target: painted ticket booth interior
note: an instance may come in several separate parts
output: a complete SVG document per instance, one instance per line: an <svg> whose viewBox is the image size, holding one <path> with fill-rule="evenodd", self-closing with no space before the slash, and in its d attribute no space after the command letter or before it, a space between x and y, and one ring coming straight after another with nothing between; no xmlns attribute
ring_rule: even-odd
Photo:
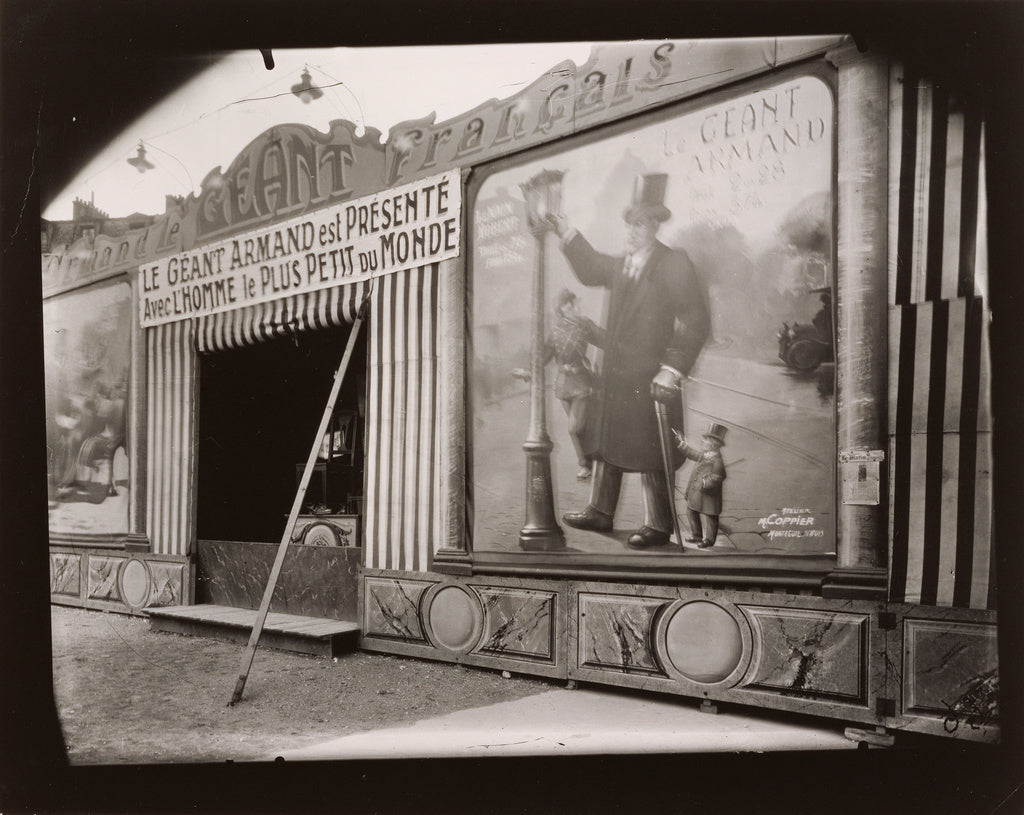
<svg viewBox="0 0 1024 815"><path fill-rule="evenodd" d="M337 121L326 135L289 125L264 133L223 173L211 172L199 194L134 238L100 279L129 281L139 318L129 414L140 418L129 460L135 508L123 540L104 548L51 541L54 601L130 609L200 600L201 591L233 591L232 603L251 603L237 571L217 586L194 586L192 571L205 555L196 531L203 405L196 407L203 356L343 323L368 303L363 496L359 547L344 563L297 571L296 594L321 592L340 570L359 570L357 612L366 649L808 713L876 726L988 740L998 738L993 559L991 553L983 135L979 114L884 55L862 54L840 37L600 46L586 65L560 64L518 95L438 124L431 117L397 125L382 148L376 135ZM645 509L627 472L614 534L570 531L565 550L534 552L517 545L527 497L546 492L559 516L587 496L560 411L550 410L552 436L539 418L548 407L534 340L554 306L540 268L560 285L574 282L555 238L527 230L519 187L538 169L565 169L565 210L602 251L615 252L617 222L637 175L668 173L667 206L681 217L659 237L691 254L706 289L712 331L686 386L685 435L693 445L710 422L727 428L721 541L708 551L679 546L629 552L618 527L639 524ZM459 255L364 274L329 227L372 198L379 206L407 185L460 177L468 179ZM198 277L221 261L239 274L185 320L179 312L194 282L145 301L169 274L176 253ZM824 350L813 369L786 361L777 323L814 325ZM527 423L551 454L551 482L524 479ZM608 302L578 288L585 315L603 326ZM156 591L156 567L177 569L175 598ZM502 371L532 354L530 376L509 382ZM682 169L720 179L687 188ZM325 616L346 614L355 598L334 599ZM287 295L294 254L303 291ZM103 589L105 561L119 576ZM304 246L306 222L321 247Z"/></svg>

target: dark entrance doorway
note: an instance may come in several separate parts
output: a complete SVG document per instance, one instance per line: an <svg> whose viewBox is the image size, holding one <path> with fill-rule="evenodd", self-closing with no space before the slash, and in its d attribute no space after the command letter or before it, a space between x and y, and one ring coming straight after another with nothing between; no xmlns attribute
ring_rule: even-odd
<svg viewBox="0 0 1024 815"><path fill-rule="evenodd" d="M247 347L203 355L200 367L197 538L278 543L293 501L302 467L306 460L348 338L349 326L308 332ZM316 473L307 491L306 504L310 510L326 506L336 513L348 509L362 492L362 444L357 444L364 428L363 413L366 366L366 344L364 336L359 337L336 404L335 416L347 415L345 448L355 448L345 462L345 470L335 469L326 479Z"/></svg>
<svg viewBox="0 0 1024 815"><path fill-rule="evenodd" d="M205 354L200 358L197 509L197 602L245 608L258 608L336 372L348 340L350 326L305 332L242 348ZM337 400L332 423L305 497L302 512L271 605L272 611L354 620L360 550L357 539L363 487L363 444L367 347L364 332L360 332ZM346 523L354 532L345 535Z"/></svg>

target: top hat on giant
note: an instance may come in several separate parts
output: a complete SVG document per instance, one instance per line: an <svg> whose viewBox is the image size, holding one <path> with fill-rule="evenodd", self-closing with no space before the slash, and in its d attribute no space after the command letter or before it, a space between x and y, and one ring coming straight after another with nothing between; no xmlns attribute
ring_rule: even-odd
<svg viewBox="0 0 1024 815"><path fill-rule="evenodd" d="M671 212L664 204L668 175L664 173L653 173L638 176L635 182L630 206L624 211L624 218L629 221L635 218L646 216L651 217L661 223L671 217Z"/></svg>
<svg viewBox="0 0 1024 815"><path fill-rule="evenodd" d="M724 445L724 441L727 428L723 425L716 423L709 423L706 429L701 435L705 438L711 438L715 439Z"/></svg>

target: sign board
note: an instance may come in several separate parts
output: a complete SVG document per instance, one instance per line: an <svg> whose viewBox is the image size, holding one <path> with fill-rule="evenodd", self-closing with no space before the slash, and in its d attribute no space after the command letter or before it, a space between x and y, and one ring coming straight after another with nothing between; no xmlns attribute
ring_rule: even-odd
<svg viewBox="0 0 1024 815"><path fill-rule="evenodd" d="M492 99L463 114L438 123L432 116L396 124L390 131L386 151L386 183L393 184L457 166L479 163L576 133L590 127L714 88L780 65L827 51L843 39L836 36L731 40L608 43L595 47L588 62L580 67L568 60L550 69L515 95L503 100ZM721 131L729 126L722 122L717 125ZM733 127L742 125L737 117Z"/></svg>
<svg viewBox="0 0 1024 815"><path fill-rule="evenodd" d="M839 457L842 481L842 500L844 505L857 505L876 506L880 504L880 464L885 454L880 450L863 451L841 451Z"/></svg>
<svg viewBox="0 0 1024 815"><path fill-rule="evenodd" d="M231 310L367 279L456 257L460 248L461 184L458 170L452 171L324 209L142 265L139 269L139 315L143 328Z"/></svg>

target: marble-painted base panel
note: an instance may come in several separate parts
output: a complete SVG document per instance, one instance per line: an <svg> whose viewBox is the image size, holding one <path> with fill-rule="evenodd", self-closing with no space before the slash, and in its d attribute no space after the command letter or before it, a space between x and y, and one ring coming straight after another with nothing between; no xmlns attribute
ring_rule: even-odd
<svg viewBox="0 0 1024 815"><path fill-rule="evenodd" d="M886 637L872 629L872 621L882 609L882 604L849 600L829 600L803 595L582 582L572 584L569 629L570 648L577 654L568 676L579 680L686 695L711 701L764 707L876 725L883 722L875 700L885 694L884 673Z"/></svg>
<svg viewBox="0 0 1024 815"><path fill-rule="evenodd" d="M994 621L973 620L979 613L948 610L937 619L897 619L888 603L787 594L609 583L365 571L361 589L361 648L699 698L710 701L782 710L863 725L930 732L955 729L946 705L957 704L961 715L956 737L988 741L997 727L985 717L997 688ZM892 667L907 663L901 678Z"/></svg>
<svg viewBox="0 0 1024 815"><path fill-rule="evenodd" d="M893 630L893 650L901 658L893 660L892 681L898 708L892 728L990 742L998 742L1000 691L996 616L995 612L902 606L895 606L897 622Z"/></svg>
<svg viewBox="0 0 1024 815"><path fill-rule="evenodd" d="M290 545L273 593L270 610L276 612L351 621L356 620L359 585L358 572L362 554L362 548L336 545L322 546ZM279 546L275 543L200 540L197 546L196 602L252 609L259 609Z"/></svg>
<svg viewBox="0 0 1024 815"><path fill-rule="evenodd" d="M192 568L185 557L155 555L145 552L58 546L51 546L49 550L51 603L135 614L142 614L148 608L192 603Z"/></svg>
<svg viewBox="0 0 1024 815"><path fill-rule="evenodd" d="M361 649L408 655L555 678L566 677L566 585L558 581L532 581L515 578L489 578L485 581L430 574L365 570L360 592Z"/></svg>

